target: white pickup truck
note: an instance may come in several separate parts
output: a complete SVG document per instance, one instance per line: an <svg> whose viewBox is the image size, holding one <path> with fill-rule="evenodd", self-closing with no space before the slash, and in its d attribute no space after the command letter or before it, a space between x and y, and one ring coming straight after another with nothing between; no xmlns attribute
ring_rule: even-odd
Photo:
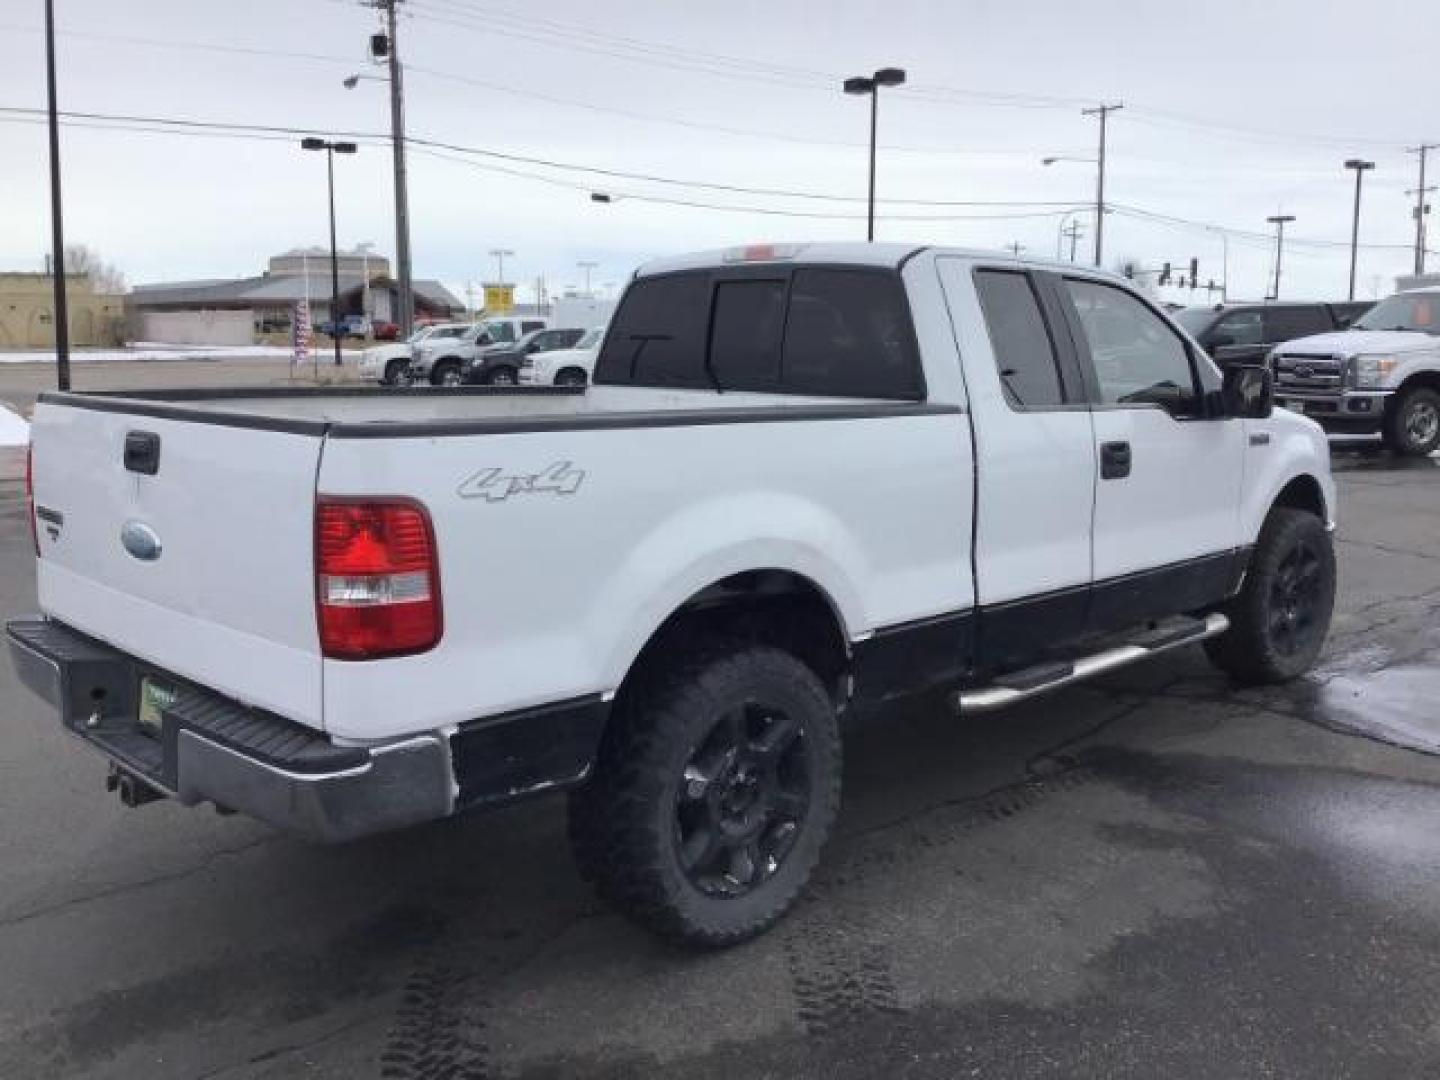
<svg viewBox="0 0 1440 1080"><path fill-rule="evenodd" d="M1432 287L1394 294L1368 311L1346 330L1292 340L1276 348L1271 355L1276 377L1275 393L1280 404L1311 417L1332 434L1379 434L1392 451L1407 456L1426 456L1440 449L1440 288Z"/></svg>
<svg viewBox="0 0 1440 1080"><path fill-rule="evenodd" d="M286 389L42 395L34 415L33 506L41 615L8 624L15 665L71 733L110 760L112 783L130 805L165 795L243 812L312 837L337 840L568 788L575 854L602 894L650 929L694 944L729 944L765 929L791 905L811 872L840 805L841 717L919 691L946 690L959 714L983 713L1195 641L1240 682L1287 680L1306 670L1322 645L1334 601L1333 486L1321 429L1270 404L1270 373L1260 366L1220 372L1168 318L1119 279L1077 267L932 247L822 245L757 247L659 261L638 271L604 339L592 387L318 391Z"/></svg>

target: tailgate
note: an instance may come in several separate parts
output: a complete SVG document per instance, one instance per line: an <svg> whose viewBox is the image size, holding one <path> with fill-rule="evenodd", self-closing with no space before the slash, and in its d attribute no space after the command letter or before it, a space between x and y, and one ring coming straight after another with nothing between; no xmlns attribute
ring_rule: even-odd
<svg viewBox="0 0 1440 1080"><path fill-rule="evenodd" d="M313 529L315 482L323 441L322 435L123 412L110 401L103 410L41 401L33 417L34 486L39 528L38 590L45 613L171 673L317 728L321 726L322 675L314 602ZM144 451L159 441L154 474L148 474ZM136 456L127 468L126 441L136 435Z"/></svg>

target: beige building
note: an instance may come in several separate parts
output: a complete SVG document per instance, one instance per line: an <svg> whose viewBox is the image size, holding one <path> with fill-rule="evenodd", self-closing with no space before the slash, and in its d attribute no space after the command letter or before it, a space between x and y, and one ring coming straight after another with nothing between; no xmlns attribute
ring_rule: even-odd
<svg viewBox="0 0 1440 1080"><path fill-rule="evenodd" d="M55 342L52 283L49 273L0 272L0 348L52 348ZM76 347L117 345L122 339L124 324L123 298L115 295L100 295L93 292L89 277L82 275L66 275L71 345Z"/></svg>

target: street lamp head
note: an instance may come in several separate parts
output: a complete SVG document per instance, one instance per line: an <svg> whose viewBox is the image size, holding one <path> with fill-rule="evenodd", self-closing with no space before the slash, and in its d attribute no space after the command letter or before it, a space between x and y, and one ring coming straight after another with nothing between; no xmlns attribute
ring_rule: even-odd
<svg viewBox="0 0 1440 1080"><path fill-rule="evenodd" d="M352 74L344 79L343 82L344 87L348 89L353 89L357 87L361 77L357 74Z"/></svg>
<svg viewBox="0 0 1440 1080"><path fill-rule="evenodd" d="M334 152L342 154L353 154L357 152L357 143L346 141L332 143L332 147Z"/></svg>
<svg viewBox="0 0 1440 1080"><path fill-rule="evenodd" d="M873 93L876 85L875 81L871 78L865 77L852 77L845 80L843 84L844 93L855 95L863 95Z"/></svg>
<svg viewBox="0 0 1440 1080"><path fill-rule="evenodd" d="M325 150L328 146L324 139L316 137L306 137L301 140L302 149L309 151L314 151Z"/></svg>
<svg viewBox="0 0 1440 1080"><path fill-rule="evenodd" d="M1058 162L1060 158L1051 156L1053 157L1047 157L1042 159L1042 166L1050 166Z"/></svg>
<svg viewBox="0 0 1440 1080"><path fill-rule="evenodd" d="M615 199L610 194L602 192L590 192L590 201L601 204L611 204Z"/></svg>
<svg viewBox="0 0 1440 1080"><path fill-rule="evenodd" d="M903 85L906 80L905 70L891 67L877 70L872 77L873 85L888 87Z"/></svg>
<svg viewBox="0 0 1440 1080"><path fill-rule="evenodd" d="M1344 168L1360 171L1368 170L1376 167L1374 161L1368 161L1353 158L1345 161Z"/></svg>

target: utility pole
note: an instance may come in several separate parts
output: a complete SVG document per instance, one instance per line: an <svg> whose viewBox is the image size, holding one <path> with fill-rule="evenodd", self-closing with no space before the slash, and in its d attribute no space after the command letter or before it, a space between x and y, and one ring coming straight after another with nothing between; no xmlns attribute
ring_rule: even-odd
<svg viewBox="0 0 1440 1080"><path fill-rule="evenodd" d="M1013 256L1018 259L1021 253L1026 248L1017 241L1013 241L1009 244L1005 245L1006 249L1011 251Z"/></svg>
<svg viewBox="0 0 1440 1080"><path fill-rule="evenodd" d="M1083 227L1078 219L1073 219L1062 231L1063 235L1070 239L1070 250L1069 261L1073 263L1076 261L1078 240L1083 234Z"/></svg>
<svg viewBox="0 0 1440 1080"><path fill-rule="evenodd" d="M403 0L373 0L373 4L385 12L387 27L385 52L388 62L390 92L392 149L394 180L396 252L398 279L398 319L401 339L409 338L414 328L414 306L408 201L408 189L402 65L400 59L397 30L397 5ZM378 43L372 38L372 55L379 59Z"/></svg>
<svg viewBox="0 0 1440 1080"><path fill-rule="evenodd" d="M1426 199L1427 192L1434 189L1426 187L1426 168L1428 152L1433 149L1440 149L1440 144L1422 144L1406 151L1418 155L1419 163L1419 183L1414 193L1417 201L1414 212L1416 228L1414 259L1414 273L1419 276L1425 272L1426 238L1425 218L1429 209Z"/></svg>
<svg viewBox="0 0 1440 1080"><path fill-rule="evenodd" d="M71 385L69 348L67 287L64 256L63 215L57 97L53 0L46 0L45 13L49 149L51 189L52 239L53 250L51 267L53 289L54 331L57 361L57 387L62 391L68 391Z"/></svg>
<svg viewBox="0 0 1440 1080"><path fill-rule="evenodd" d="M493 249L488 253L497 260L497 284L502 285L506 284L504 273L504 259L515 254L513 250L505 249Z"/></svg>
<svg viewBox="0 0 1440 1080"><path fill-rule="evenodd" d="M1099 141L1097 163L1097 184L1094 256L1094 266L1101 267L1103 257L1103 230L1105 210L1105 182L1106 178L1107 126L1108 115L1123 108L1123 103L1103 104L1096 107L1082 110L1082 115L1099 117Z"/></svg>
<svg viewBox="0 0 1440 1080"><path fill-rule="evenodd" d="M1274 280L1272 293L1269 299L1279 299L1284 233L1285 225L1296 220L1295 215L1278 214L1268 217L1267 221L1277 226Z"/></svg>

